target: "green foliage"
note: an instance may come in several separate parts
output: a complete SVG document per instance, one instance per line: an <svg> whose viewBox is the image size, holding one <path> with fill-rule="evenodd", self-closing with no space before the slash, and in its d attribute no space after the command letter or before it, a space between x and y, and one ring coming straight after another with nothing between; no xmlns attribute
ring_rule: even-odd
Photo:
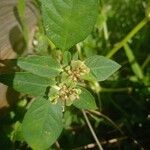
<svg viewBox="0 0 150 150"><path fill-rule="evenodd" d="M110 76L116 71L120 68L120 65L113 61L102 56L100 56L96 55L96 56L89 57L89 58L85 60L85 64L90 68L91 72L96 78L97 81L103 81L105 80Z"/></svg>
<svg viewBox="0 0 150 150"><path fill-rule="evenodd" d="M71 0L64 0L66 1L58 0L41 0L42 8L42 16L44 24L45 29L48 36L57 47L63 50L67 50L73 46L86 38L92 30L96 21L98 14L98 0L75 0L77 1Z"/></svg>
<svg viewBox="0 0 150 150"><path fill-rule="evenodd" d="M15 72L17 73L8 74L4 74L0 75L0 81L5 84L15 89L16 91L21 92L27 94L36 95L36 96L40 95L44 95L45 92L47 87L51 85L54 85L55 82L53 80L37 76L27 72Z"/></svg>
<svg viewBox="0 0 150 150"><path fill-rule="evenodd" d="M89 91L83 88L80 88L81 90L80 98L74 101L73 105L78 108L81 109L96 109L97 108L94 97L92 95Z"/></svg>
<svg viewBox="0 0 150 150"><path fill-rule="evenodd" d="M111 50L109 49L113 47L113 43L125 35L126 33L116 32L116 27L119 31L117 19L115 16L115 11L118 7L118 3L115 4L111 1L106 2L115 8L110 11L105 8L102 1L100 4L101 14L98 16L99 7L99 3L98 0L40 0L41 18L43 22L43 26L38 28L37 33L37 42L42 42L34 48L37 53L41 55L45 54L48 56L40 56L36 55L24 57L19 57L17 60L17 67L26 72L17 72L9 74L0 74L0 82L1 82L13 88L17 91L29 95L20 95L26 98L25 103L23 105L24 109L22 113L25 114L23 121L17 116L19 113L14 115L14 120L19 118L23 122L14 124L14 132L12 132L12 141L26 141L30 147L36 150L45 150L50 148L56 141L59 137L62 131L64 126L73 132L69 136L70 138L75 131L73 124L84 127L85 123L82 117L77 113L77 109L86 109L92 112L96 112L94 110L103 108L111 112L112 106L117 109L124 118L118 117L119 123L123 120L123 123L132 121L135 123L141 120L129 114L123 109L124 103L119 100L120 106L113 100L111 96L113 92L124 91L126 92L120 100L126 99L126 95L136 91L137 89L136 85L135 91L130 87L126 87L129 83L130 86L137 84L142 88L148 85L149 80L146 78L143 70L137 62L131 63L136 59L132 51L126 43L148 22L145 18L144 23L133 30L131 36L127 36L123 42L121 40L121 46L116 46ZM133 83L130 81L126 84L118 79L123 77L121 73L108 80L121 66L118 63L98 54L103 54L109 50L113 53L114 54L124 46L125 50L125 54L128 58L129 65L132 69L135 75L141 80L144 80L140 83ZM20 0L18 4L18 10L21 18L22 28L27 41L26 26L24 19L25 3L25 0ZM91 115L95 127L99 127L99 124L106 126L105 120L116 126L108 117L100 113L95 114L104 118L104 119L100 119L96 116ZM117 58L117 62L124 60L124 53ZM120 11L124 13L124 9L127 6L121 5L122 6ZM93 29L97 19L99 16L99 19L94 31ZM139 102L135 101L132 106L138 106ZM103 81L107 79L107 82L103 82L99 85L99 81ZM124 84L126 88L117 88ZM104 95L103 92L110 92L111 94ZM119 5L123 3L123 0L119 0ZM86 37L93 31L93 32L86 40ZM116 94L115 97L122 97L122 96ZM22 105L18 105L19 109L23 106ZM123 23L120 19L118 23ZM56 45L54 46L50 43L52 42ZM142 90L145 92L146 93L147 89ZM93 95L89 92L92 90ZM108 23L106 19L110 19ZM115 25L111 26L115 21ZM45 29L45 33L41 30ZM99 103L99 107L95 105ZM35 102L31 103L32 99ZM114 53L116 47L118 48ZM106 100L102 101L104 97ZM107 25L110 27L107 29ZM104 52L100 52L102 49ZM65 115L63 117L63 111Z"/></svg>
<svg viewBox="0 0 150 150"><path fill-rule="evenodd" d="M22 127L23 129L23 134L25 139L33 149L37 150L41 150L48 149L56 140L60 134L62 130L63 125L62 122L62 110L60 105L58 104L53 104L48 100L42 97L38 97L31 105L31 106L25 116L24 119Z"/></svg>
<svg viewBox="0 0 150 150"><path fill-rule="evenodd" d="M56 60L55 61L52 57L46 56L31 56L24 58L20 58L18 59L18 63L17 63L19 67L23 69L36 75L38 75L44 77L50 78L52 77L56 77L62 70L60 64L58 64Z"/></svg>

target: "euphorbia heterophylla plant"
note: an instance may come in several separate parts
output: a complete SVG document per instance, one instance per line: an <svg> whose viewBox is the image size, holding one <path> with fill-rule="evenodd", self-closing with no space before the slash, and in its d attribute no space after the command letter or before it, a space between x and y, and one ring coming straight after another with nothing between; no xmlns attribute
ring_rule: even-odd
<svg viewBox="0 0 150 150"><path fill-rule="evenodd" d="M121 67L120 65L113 61L102 56L92 56L82 61L72 55L69 51L70 48L85 39L90 33L95 25L98 14L98 0L40 0L43 23L47 37L62 51L62 58L58 61L57 59L50 56L31 56L18 58L17 65L25 71L21 72L15 72L15 74L9 74L1 75L0 81L12 87L16 90L23 93L32 95L36 97L25 115L22 125L22 129L24 140L35 150L46 150L55 142L61 133L63 128L63 124L62 120L63 116L63 111L65 111L65 107L73 105L80 109L95 109L97 108L93 95L85 88L88 83L102 81L106 79Z"/></svg>

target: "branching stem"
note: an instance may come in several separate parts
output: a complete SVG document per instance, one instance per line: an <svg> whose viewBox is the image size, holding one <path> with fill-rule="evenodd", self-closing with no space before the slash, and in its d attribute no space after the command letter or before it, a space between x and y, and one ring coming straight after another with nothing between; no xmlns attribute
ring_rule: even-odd
<svg viewBox="0 0 150 150"><path fill-rule="evenodd" d="M99 141L93 128L87 116L85 111L82 109L82 112L88 126L90 130L92 135L93 135L93 137L95 140L99 149L99 150L103 150L103 149Z"/></svg>
<svg viewBox="0 0 150 150"><path fill-rule="evenodd" d="M115 122L114 122L108 117L100 112L93 110L89 110L91 111L87 111L87 113L91 114L91 113L96 115L102 117L109 122L119 131L120 131L121 134L124 135L123 131L120 129L121 128L117 126Z"/></svg>
<svg viewBox="0 0 150 150"><path fill-rule="evenodd" d="M111 58L117 51L118 53L118 50L122 48L124 45L126 43L139 31L145 26L148 22L149 21L147 17L145 17L142 21L137 24L138 25L134 27L131 31L132 32L128 32L130 33L120 42L105 56L109 58Z"/></svg>

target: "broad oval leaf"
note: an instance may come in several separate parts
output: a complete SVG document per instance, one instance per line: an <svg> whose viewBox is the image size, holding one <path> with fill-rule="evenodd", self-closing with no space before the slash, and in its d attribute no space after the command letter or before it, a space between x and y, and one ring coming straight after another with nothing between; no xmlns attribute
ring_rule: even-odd
<svg viewBox="0 0 150 150"><path fill-rule="evenodd" d="M27 72L15 72L17 73L8 74L4 74L0 75L0 82L2 82L2 83L7 85L15 89L16 91L26 93L24 94L29 94L37 96L40 95L44 95L46 91L46 89L47 87L55 84L55 82L50 79L49 79L42 77L37 76Z"/></svg>
<svg viewBox="0 0 150 150"><path fill-rule="evenodd" d="M105 57L96 55L95 56L89 57L89 58L85 60L85 64L90 68L92 74L96 77L97 81L103 81L105 80L120 68L120 65L117 63Z"/></svg>
<svg viewBox="0 0 150 150"><path fill-rule="evenodd" d="M63 50L67 50L76 44L83 40L89 35L93 28L97 18L98 14L98 0L40 0L42 5L42 13L43 21L47 35L55 45L59 48Z"/></svg>
<svg viewBox="0 0 150 150"><path fill-rule="evenodd" d="M36 75L38 75L44 77L54 77L58 75L62 70L61 67L58 62L51 57L49 56L29 56L27 57L20 57L17 62L18 66L23 69Z"/></svg>
<svg viewBox="0 0 150 150"><path fill-rule="evenodd" d="M94 97L92 95L89 91L84 88L80 88L81 90L80 98L74 101L73 105L78 108L81 109L96 109L97 108Z"/></svg>
<svg viewBox="0 0 150 150"><path fill-rule="evenodd" d="M62 129L63 129L62 118L62 109L60 105L58 104L53 104L48 100L41 97L39 98L37 98L31 105L31 106L25 115L22 126L23 130L23 135L28 144L34 149L37 150L45 150L49 148L57 139L61 133Z"/></svg>

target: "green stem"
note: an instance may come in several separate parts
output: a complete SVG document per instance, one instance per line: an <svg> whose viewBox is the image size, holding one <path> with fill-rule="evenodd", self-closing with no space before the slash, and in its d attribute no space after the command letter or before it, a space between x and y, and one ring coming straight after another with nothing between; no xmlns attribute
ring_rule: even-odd
<svg viewBox="0 0 150 150"><path fill-rule="evenodd" d="M107 25L106 20L103 24L104 36L106 41L108 41L109 37Z"/></svg>
<svg viewBox="0 0 150 150"><path fill-rule="evenodd" d="M148 22L149 21L147 17L145 17L141 22L137 24L138 25L134 27L130 33L129 31L129 34L120 42L108 53L106 57L111 58L117 51L118 53L118 50L122 48L126 42L127 43L138 31L140 31Z"/></svg>
<svg viewBox="0 0 150 150"><path fill-rule="evenodd" d="M78 54L78 56L80 60L83 60L81 49L81 47L79 43L75 45L77 46L76 47Z"/></svg>
<svg viewBox="0 0 150 150"><path fill-rule="evenodd" d="M124 48L125 52L129 62L131 66L133 72L136 76L137 78L142 80L144 77L144 75L142 70L140 66L136 60L136 59L133 52L127 43L126 45L125 43Z"/></svg>
<svg viewBox="0 0 150 150"><path fill-rule="evenodd" d="M142 70L144 70L146 66L150 63L150 55L148 55L148 56L145 60L142 66Z"/></svg>
<svg viewBox="0 0 150 150"><path fill-rule="evenodd" d="M102 104L100 94L99 92L96 92L98 100L99 106L100 111L102 111Z"/></svg>
<svg viewBox="0 0 150 150"><path fill-rule="evenodd" d="M119 92L131 92L132 90L132 88L131 87L128 87L124 88L101 88L101 91L100 92L112 93Z"/></svg>
<svg viewBox="0 0 150 150"><path fill-rule="evenodd" d="M94 110L91 110L87 111L90 115L93 114L103 118L109 122L111 124L119 131L120 131L120 132L123 136L124 133L123 132L118 125L114 122L108 117L102 113Z"/></svg>

